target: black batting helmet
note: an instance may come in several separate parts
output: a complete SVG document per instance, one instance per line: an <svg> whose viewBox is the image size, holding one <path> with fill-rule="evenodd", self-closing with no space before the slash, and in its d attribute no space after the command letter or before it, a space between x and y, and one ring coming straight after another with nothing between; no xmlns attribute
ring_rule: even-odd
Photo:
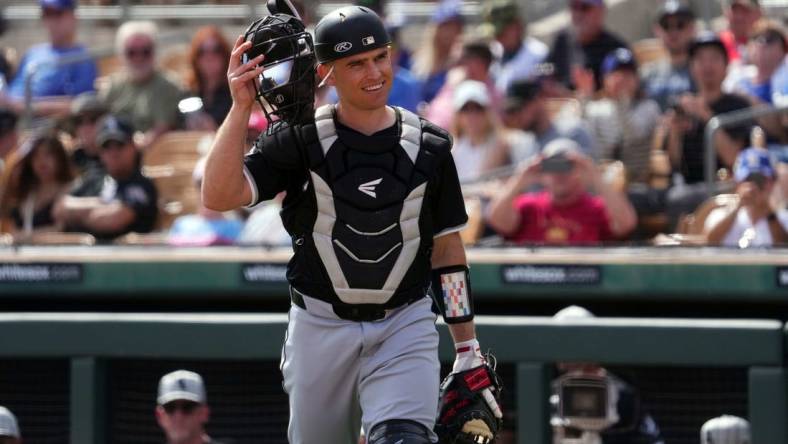
<svg viewBox="0 0 788 444"><path fill-rule="evenodd" d="M315 81L314 75L315 61L314 47L311 35L306 31L303 24L293 10L292 15L271 10L272 14L256 21L250 25L245 34L245 39L253 44L244 55L244 62L263 53L264 57L262 64L264 70L255 83L257 98L269 122L268 130L272 131L281 126L275 122L298 123L313 118Z"/></svg>
<svg viewBox="0 0 788 444"><path fill-rule="evenodd" d="M357 54L389 45L392 41L383 23L377 14L370 9L362 6L347 6L333 11L322 18L315 28L315 49L319 63L325 63L341 58Z"/></svg>

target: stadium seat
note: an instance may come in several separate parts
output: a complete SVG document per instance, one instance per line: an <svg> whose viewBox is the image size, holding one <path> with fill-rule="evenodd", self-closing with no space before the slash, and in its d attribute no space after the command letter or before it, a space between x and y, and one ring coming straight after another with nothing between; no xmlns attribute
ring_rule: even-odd
<svg viewBox="0 0 788 444"><path fill-rule="evenodd" d="M637 41L632 44L632 51L637 61L640 66L662 59L667 55L666 51L659 39L655 38L648 38Z"/></svg>
<svg viewBox="0 0 788 444"><path fill-rule="evenodd" d="M156 226L157 230L167 230L176 217L196 211L199 197L198 192L192 180L192 175L195 165L202 155L200 147L209 143L215 133L209 132L185 131L174 131L162 135L143 155L143 174L152 179L156 185L159 195L159 218Z"/></svg>
<svg viewBox="0 0 788 444"><path fill-rule="evenodd" d="M95 245L96 239L93 235L86 233L74 233L52 232L45 232L41 233L35 233L29 238L18 238L14 240L16 244L24 243L36 245L77 245L88 246Z"/></svg>

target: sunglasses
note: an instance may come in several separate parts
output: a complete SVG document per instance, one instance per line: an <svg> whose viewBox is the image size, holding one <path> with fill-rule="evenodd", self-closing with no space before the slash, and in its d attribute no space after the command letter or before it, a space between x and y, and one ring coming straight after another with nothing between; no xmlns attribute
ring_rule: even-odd
<svg viewBox="0 0 788 444"><path fill-rule="evenodd" d="M153 53L153 48L149 46L144 47L136 48L127 48L125 51L125 56L130 59L139 57L142 58L146 58L146 59L151 57Z"/></svg>
<svg viewBox="0 0 788 444"><path fill-rule="evenodd" d="M92 115L88 114L86 115L82 115L74 117L74 126L78 126L90 124L95 124L99 119L102 115Z"/></svg>
<svg viewBox="0 0 788 444"><path fill-rule="evenodd" d="M217 46L207 46L203 47L200 47L198 51L198 55L209 54L219 55L224 53L222 52L224 52L221 47Z"/></svg>
<svg viewBox="0 0 788 444"><path fill-rule="evenodd" d="M200 404L195 402L189 401L175 401L163 405L165 412L169 415L173 415L176 411L180 410L183 414L188 415L194 412L195 410Z"/></svg>
<svg viewBox="0 0 788 444"><path fill-rule="evenodd" d="M102 151L118 150L122 150L126 147L126 143L121 142L112 140L113 141L108 141L104 143L101 147Z"/></svg>
<svg viewBox="0 0 788 444"><path fill-rule="evenodd" d="M483 106L479 104L473 102L469 102L462 106L459 111L464 113L471 112L478 113L483 112L486 108Z"/></svg>
<svg viewBox="0 0 788 444"><path fill-rule="evenodd" d="M781 36L773 34L764 34L755 38L754 41L762 45L770 45L778 43L782 44L783 40Z"/></svg>
<svg viewBox="0 0 788 444"><path fill-rule="evenodd" d="M49 8L44 8L42 11L42 17L45 18L59 18L65 14L65 10Z"/></svg>
<svg viewBox="0 0 788 444"><path fill-rule="evenodd" d="M570 4L570 10L585 13L591 10L594 6L586 3L578 2L574 2Z"/></svg>
<svg viewBox="0 0 788 444"><path fill-rule="evenodd" d="M685 20L681 20L669 21L667 20L660 23L661 28L666 31L681 31L685 29L689 26L689 21Z"/></svg>

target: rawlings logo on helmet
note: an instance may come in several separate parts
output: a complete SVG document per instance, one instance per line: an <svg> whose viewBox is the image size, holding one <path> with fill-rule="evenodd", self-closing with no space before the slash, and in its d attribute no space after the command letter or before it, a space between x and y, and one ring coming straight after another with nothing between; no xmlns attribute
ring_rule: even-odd
<svg viewBox="0 0 788 444"><path fill-rule="evenodd" d="M334 50L337 52L342 53L347 51L351 49L353 44L347 41L345 41L339 43L334 46Z"/></svg>

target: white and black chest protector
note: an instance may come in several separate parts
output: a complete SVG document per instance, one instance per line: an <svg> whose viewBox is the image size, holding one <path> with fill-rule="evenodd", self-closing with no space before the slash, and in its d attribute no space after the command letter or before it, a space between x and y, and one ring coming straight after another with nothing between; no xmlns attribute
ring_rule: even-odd
<svg viewBox="0 0 788 444"><path fill-rule="evenodd" d="M428 174L416 167L421 148L422 132L420 118L408 111L397 107L398 136L378 139L361 136L355 137L343 131L337 131L333 106L327 105L316 110L315 121L317 135L322 149L323 161L319 167L310 169L311 190L315 193L317 214L311 235L316 249L337 296L342 302L350 304L386 304L403 285L403 280L411 267L422 262L414 260L419 253L422 243L419 222L427 186ZM365 146L373 140L384 146Z"/></svg>

